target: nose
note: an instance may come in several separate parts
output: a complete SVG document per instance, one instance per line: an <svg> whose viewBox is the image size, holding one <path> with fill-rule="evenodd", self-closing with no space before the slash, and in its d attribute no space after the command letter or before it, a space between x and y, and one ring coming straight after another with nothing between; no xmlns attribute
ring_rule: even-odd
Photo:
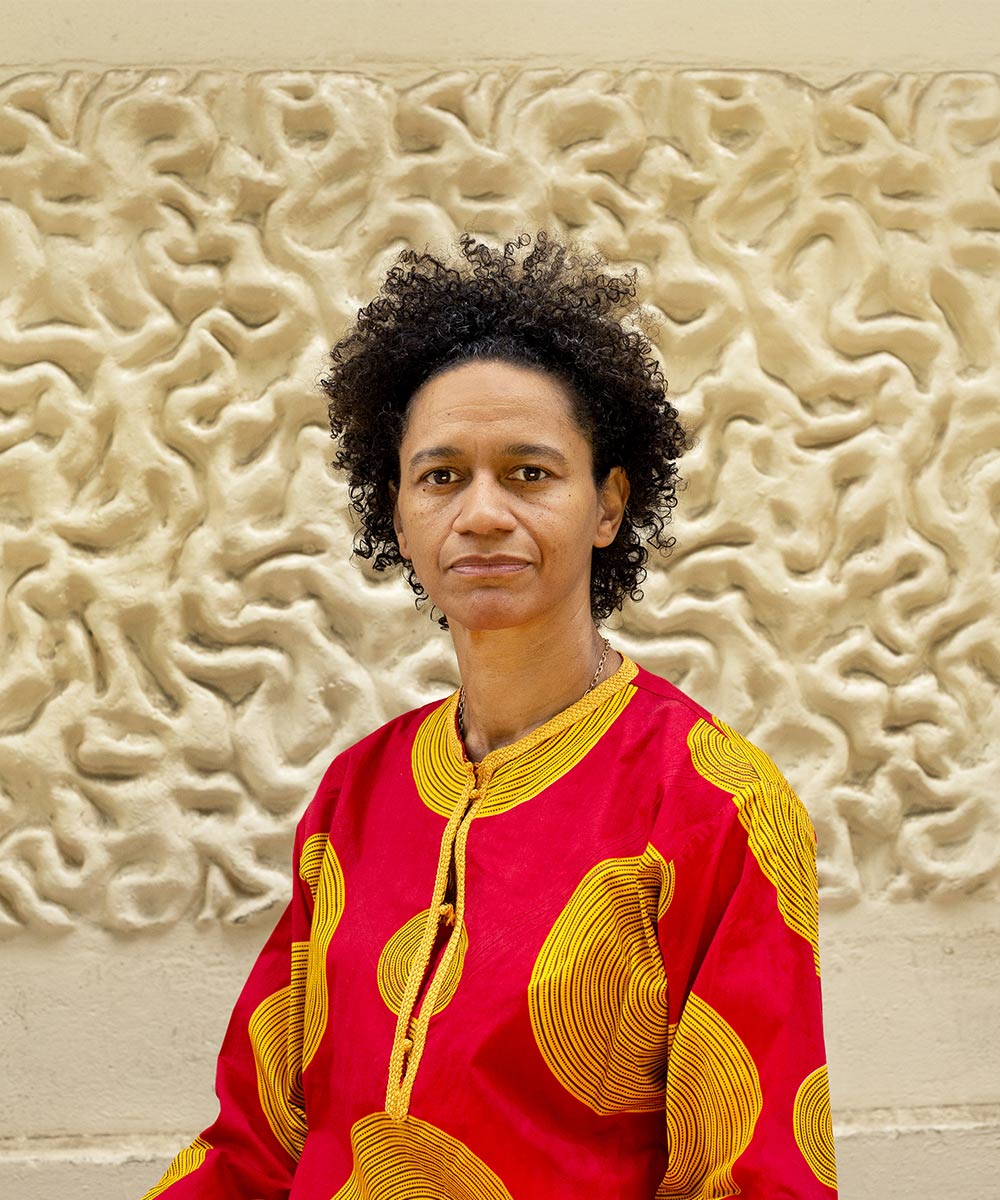
<svg viewBox="0 0 1000 1200"><path fill-rule="evenodd" d="M460 493L458 507L452 527L456 533L486 534L495 531L509 531L516 528L516 520L509 504L509 498L501 485L489 471L474 472L474 474Z"/></svg>

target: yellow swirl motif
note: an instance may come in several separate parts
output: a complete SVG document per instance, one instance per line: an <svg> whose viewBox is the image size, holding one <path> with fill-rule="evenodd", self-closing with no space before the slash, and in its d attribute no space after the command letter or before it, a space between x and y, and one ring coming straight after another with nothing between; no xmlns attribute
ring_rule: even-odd
<svg viewBox="0 0 1000 1200"><path fill-rule="evenodd" d="M207 1153L213 1147L200 1136L189 1146L177 1154L158 1183L146 1192L141 1200L155 1200L168 1188L179 1180L197 1170L204 1163Z"/></svg>
<svg viewBox="0 0 1000 1200"><path fill-rule="evenodd" d="M309 948L309 943L295 941L292 945L290 985L271 995L256 1008L249 1022L249 1035L254 1055L261 1108L276 1138L294 1159L300 1158L307 1132L301 1076L302 1045L302 1015Z"/></svg>
<svg viewBox="0 0 1000 1200"><path fill-rule="evenodd" d="M762 1095L757 1071L748 1050L725 1020L694 993L690 993L671 1042L666 1087L666 1113L669 1168L657 1192L657 1200L716 1200L739 1195L740 1190L732 1179L732 1168L750 1143L762 1106Z"/></svg>
<svg viewBox="0 0 1000 1200"><path fill-rule="evenodd" d="M395 1121L382 1111L361 1119L350 1130L355 1165L349 1177L332 1200L457 1200L511 1200L509 1193L494 1172L460 1141L433 1125L410 1115L403 1121Z"/></svg>
<svg viewBox="0 0 1000 1200"><path fill-rule="evenodd" d="M804 806L768 756L720 720L713 718L714 725L699 719L691 729L687 739L694 767L703 778L733 797L752 852L764 875L776 889L778 908L787 926L812 944L817 976L819 972L818 903L815 840L811 821Z"/></svg>
<svg viewBox="0 0 1000 1200"><path fill-rule="evenodd" d="M823 1065L808 1075L798 1089L794 1106L794 1129L796 1141L807 1163L820 1183L836 1189L837 1181L834 1142L827 1067Z"/></svg>
<svg viewBox="0 0 1000 1200"><path fill-rule="evenodd" d="M674 870L651 844L641 856L607 859L595 865L582 880L551 929L537 957L529 984L529 1012L536 1043L553 1074L570 1093L599 1113L657 1111L664 1103L668 1024L667 983L655 927L673 895Z"/></svg>
<svg viewBox="0 0 1000 1200"><path fill-rule="evenodd" d="M306 1069L314 1057L326 1028L328 1017L328 997L326 973L326 962L329 946L344 910L345 888L343 872L334 849L326 834L315 834L307 841L300 863L300 873L307 869L301 864L308 861L308 874L302 874L316 895L308 948L306 980L302 1070ZM320 845L322 849L318 872L316 866ZM306 850L310 853L307 861Z"/></svg>
<svg viewBox="0 0 1000 1200"><path fill-rule="evenodd" d="M377 969L377 982L380 993L390 1011L398 1015L411 969L429 917L428 908L408 920L386 943L380 956ZM458 987L469 942L467 923L463 921L457 952L451 959L431 1013L438 1013L449 1003Z"/></svg>
<svg viewBox="0 0 1000 1200"><path fill-rule="evenodd" d="M315 904L321 871L329 839L327 833L317 833L310 836L304 843L300 856L298 873L300 878L307 884Z"/></svg>

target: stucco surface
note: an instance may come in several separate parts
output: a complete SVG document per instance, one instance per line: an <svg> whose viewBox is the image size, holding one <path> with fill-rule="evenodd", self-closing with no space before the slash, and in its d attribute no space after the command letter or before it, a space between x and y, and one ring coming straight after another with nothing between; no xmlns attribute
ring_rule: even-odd
<svg viewBox="0 0 1000 1200"><path fill-rule="evenodd" d="M315 383L326 349L401 246L446 245L463 228L494 239L543 225L599 247L615 265L637 268L675 401L694 434L670 560L651 564L645 599L613 623L612 640L770 751L810 808L819 836L831 1074L847 1196L940 1195L957 1157L968 1185L996 1170L1000 1081L992 1012L998 977L1000 646L1000 78L989 74L859 75L828 90L773 72L495 68L429 72L413 83L353 72L78 71L18 74L0 85L0 506L5 597L0 672L0 1019L13 1068L0 1116L0 1191L32 1200L63 1194L74 1171L80 1195L140 1195L166 1157L212 1118L211 1062L240 980L287 894L291 829L332 755L393 714L449 690L458 680L447 637L415 610L403 586L349 562L351 527Z"/></svg>

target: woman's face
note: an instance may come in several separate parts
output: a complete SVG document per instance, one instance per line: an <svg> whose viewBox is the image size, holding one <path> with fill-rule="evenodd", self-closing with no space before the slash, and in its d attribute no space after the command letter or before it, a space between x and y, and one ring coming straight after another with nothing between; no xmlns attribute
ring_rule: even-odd
<svg viewBox="0 0 1000 1200"><path fill-rule="evenodd" d="M498 629L590 612L591 549L610 544L617 533L629 487L622 467L614 467L600 491L593 480L591 447L577 424L566 387L543 370L500 362L476 360L461 364L429 380L412 396L400 449L400 485L395 497L394 524L400 549L434 603L450 620L471 630Z"/></svg>

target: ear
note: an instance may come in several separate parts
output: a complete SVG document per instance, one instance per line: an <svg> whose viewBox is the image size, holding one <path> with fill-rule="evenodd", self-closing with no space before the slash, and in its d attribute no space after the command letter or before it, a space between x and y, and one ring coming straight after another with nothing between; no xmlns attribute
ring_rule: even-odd
<svg viewBox="0 0 1000 1200"><path fill-rule="evenodd" d="M393 525L401 556L408 561L411 557L408 550L405 534L399 512L398 499L398 486L390 480L388 484L389 495L393 505Z"/></svg>
<svg viewBox="0 0 1000 1200"><path fill-rule="evenodd" d="M598 522L594 540L594 547L603 547L611 544L614 540L622 522L630 488L626 473L621 466L615 466L611 470L599 494Z"/></svg>

